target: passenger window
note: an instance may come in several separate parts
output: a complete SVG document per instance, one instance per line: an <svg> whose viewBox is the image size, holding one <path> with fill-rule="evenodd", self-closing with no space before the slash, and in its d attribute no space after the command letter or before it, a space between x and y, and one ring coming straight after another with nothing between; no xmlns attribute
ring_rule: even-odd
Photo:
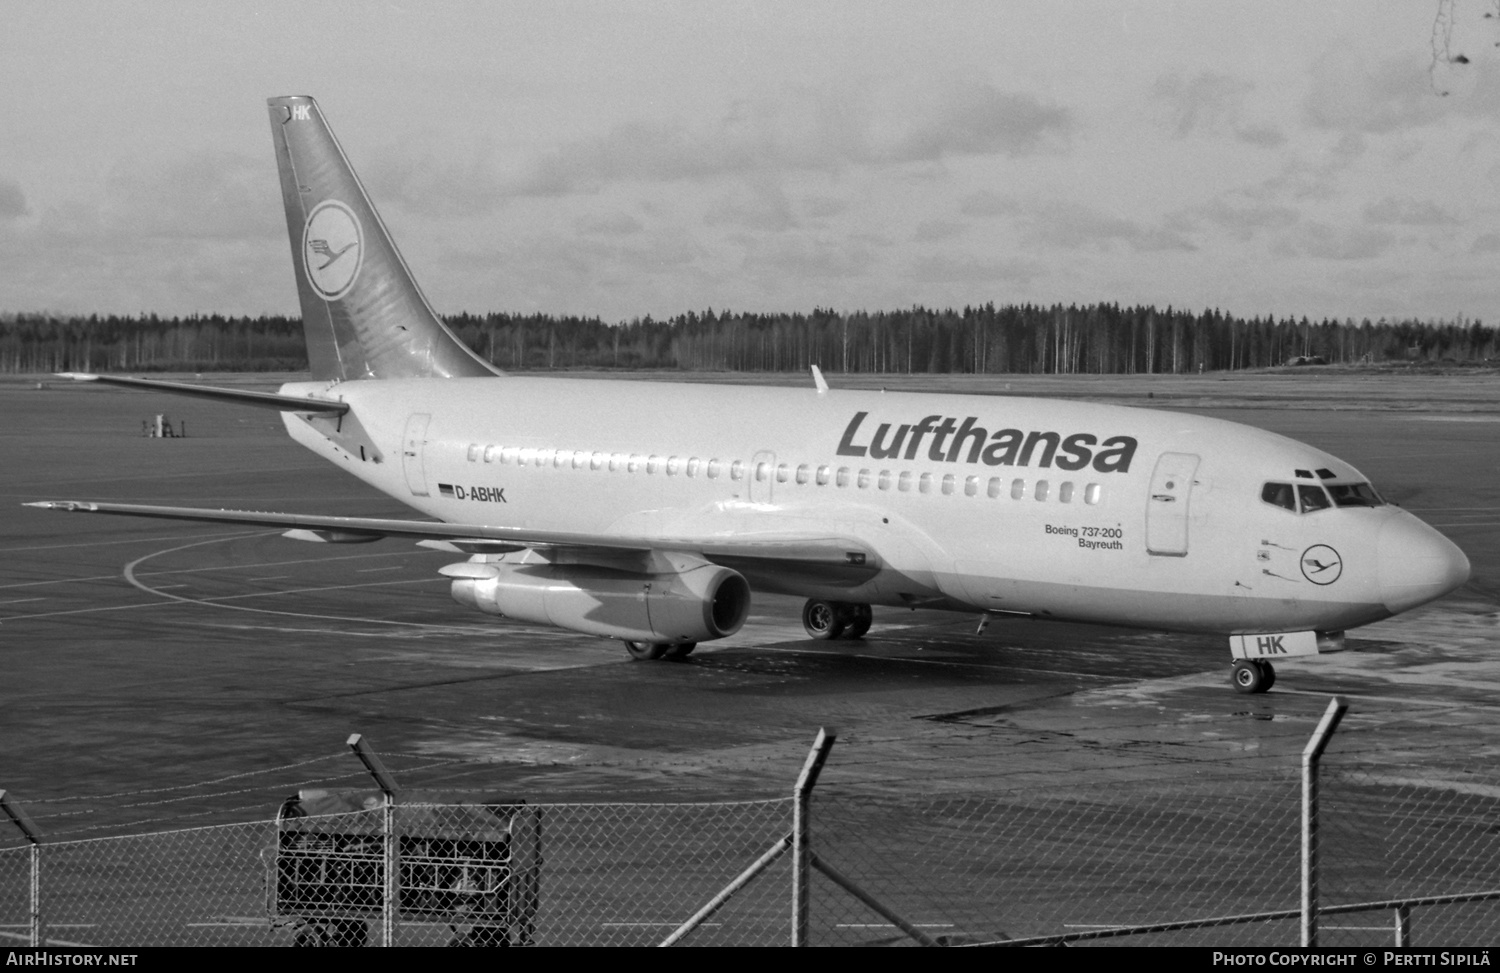
<svg viewBox="0 0 1500 973"><path fill-rule="evenodd" d="M804 485L809 481L810 475L810 468L806 465L799 465L796 470L795 482L800 485Z"/></svg>
<svg viewBox="0 0 1500 973"><path fill-rule="evenodd" d="M553 453L553 467L559 469L565 466L572 457L569 451L558 450Z"/></svg>
<svg viewBox="0 0 1500 973"><path fill-rule="evenodd" d="M478 444L469 444L467 452L467 458L469 462L475 462L478 460L480 448Z"/></svg>
<svg viewBox="0 0 1500 973"><path fill-rule="evenodd" d="M518 463L523 466L531 463L535 454L531 448L523 448L518 451Z"/></svg>
<svg viewBox="0 0 1500 973"><path fill-rule="evenodd" d="M688 460L686 469L687 475L694 478L698 473L703 462L698 457L693 457Z"/></svg>
<svg viewBox="0 0 1500 973"><path fill-rule="evenodd" d="M778 464L776 472L776 481L779 483L786 483L789 477L789 468L787 464Z"/></svg>
<svg viewBox="0 0 1500 973"><path fill-rule="evenodd" d="M647 457L646 468L647 474L655 474L661 469L662 463L662 458L654 454Z"/></svg>
<svg viewBox="0 0 1500 973"><path fill-rule="evenodd" d="M1036 485L1034 496L1037 501L1046 501L1049 495L1049 483L1045 480L1039 480Z"/></svg>
<svg viewBox="0 0 1500 973"><path fill-rule="evenodd" d="M539 469L548 465L552 458L552 450L540 449L536 452L535 463Z"/></svg>
<svg viewBox="0 0 1500 973"><path fill-rule="evenodd" d="M1019 500L1024 499L1026 494L1026 484L1024 480L1018 478L1012 481L1010 493L1012 499Z"/></svg>
<svg viewBox="0 0 1500 973"><path fill-rule="evenodd" d="M817 485L825 485L829 483L831 474L831 470L827 465L817 467L816 476L816 481Z"/></svg>
<svg viewBox="0 0 1500 973"><path fill-rule="evenodd" d="M1297 508L1292 485L1288 483L1267 482L1263 486L1261 496L1263 502L1295 512Z"/></svg>
<svg viewBox="0 0 1500 973"><path fill-rule="evenodd" d="M900 492L909 492L911 487L912 475L909 471L904 471L899 475L897 487Z"/></svg>
<svg viewBox="0 0 1500 973"><path fill-rule="evenodd" d="M892 476L891 472L887 470L882 470L879 475L878 488L881 490L888 490L891 484Z"/></svg>
<svg viewBox="0 0 1500 973"><path fill-rule="evenodd" d="M640 468L642 460L639 454L631 454L629 457L627 471L631 473L637 472Z"/></svg>
<svg viewBox="0 0 1500 973"><path fill-rule="evenodd" d="M944 495L950 495L954 492L955 484L955 477L951 474L945 474L942 479L941 484L941 493Z"/></svg>
<svg viewBox="0 0 1500 973"><path fill-rule="evenodd" d="M681 471L682 465L682 461L680 457L674 456L670 456L666 463L666 473L670 476L675 475Z"/></svg>
<svg viewBox="0 0 1500 973"><path fill-rule="evenodd" d="M1101 497L1101 486L1096 483L1091 483L1086 487L1084 495L1085 503L1092 505L1098 503Z"/></svg>
<svg viewBox="0 0 1500 973"><path fill-rule="evenodd" d="M492 445L486 445L483 450L483 460L486 464L495 462L500 451L499 447Z"/></svg>
<svg viewBox="0 0 1500 973"><path fill-rule="evenodd" d="M919 484L919 492L925 494L930 493L932 489L933 477L931 473L924 473L920 475Z"/></svg>
<svg viewBox="0 0 1500 973"><path fill-rule="evenodd" d="M850 470L846 467L841 467L837 470L835 483L839 487L847 487L850 481Z"/></svg>
<svg viewBox="0 0 1500 973"><path fill-rule="evenodd" d="M1003 481L998 477L991 477L988 482L987 495L990 498L997 498L1001 496L1003 485Z"/></svg>
<svg viewBox="0 0 1500 973"><path fill-rule="evenodd" d="M1058 501L1062 503L1071 503L1074 491L1074 485L1070 480L1059 485Z"/></svg>
<svg viewBox="0 0 1500 973"><path fill-rule="evenodd" d="M756 464L755 471L755 480L758 482L764 482L769 478L770 472L769 464L762 462Z"/></svg>
<svg viewBox="0 0 1500 973"><path fill-rule="evenodd" d="M738 481L744 476L744 465L742 461L736 460L731 462L730 471L730 476L731 480Z"/></svg>
<svg viewBox="0 0 1500 973"><path fill-rule="evenodd" d="M1298 484L1298 493L1301 503L1302 512L1307 513L1329 508L1331 503L1323 489L1317 485Z"/></svg>
<svg viewBox="0 0 1500 973"><path fill-rule="evenodd" d="M710 479L717 479L721 473L722 463L717 459L710 459L707 463L705 468L706 476Z"/></svg>
<svg viewBox="0 0 1500 973"><path fill-rule="evenodd" d="M583 469L588 465L589 459L588 455L581 451L576 451L572 457L572 467L575 469Z"/></svg>
<svg viewBox="0 0 1500 973"><path fill-rule="evenodd" d="M516 462L518 457L518 449L514 447L507 447L501 450L501 460L502 464L510 464Z"/></svg>
<svg viewBox="0 0 1500 973"><path fill-rule="evenodd" d="M964 492L966 496L972 497L977 495L978 491L979 478L973 475L966 477Z"/></svg>
<svg viewBox="0 0 1500 973"><path fill-rule="evenodd" d="M860 469L858 473L857 485L859 489L864 489L868 487L871 479L871 473L869 469Z"/></svg>

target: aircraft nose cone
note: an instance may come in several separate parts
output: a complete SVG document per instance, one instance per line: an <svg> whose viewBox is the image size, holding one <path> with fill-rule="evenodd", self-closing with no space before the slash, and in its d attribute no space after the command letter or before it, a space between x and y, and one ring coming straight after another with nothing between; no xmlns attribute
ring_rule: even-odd
<svg viewBox="0 0 1500 973"><path fill-rule="evenodd" d="M1436 599L1464 584L1470 576L1470 564L1464 553L1454 544L1431 527L1410 515L1400 514L1389 519L1381 526L1378 541L1378 578L1383 604L1393 613L1398 613Z"/></svg>

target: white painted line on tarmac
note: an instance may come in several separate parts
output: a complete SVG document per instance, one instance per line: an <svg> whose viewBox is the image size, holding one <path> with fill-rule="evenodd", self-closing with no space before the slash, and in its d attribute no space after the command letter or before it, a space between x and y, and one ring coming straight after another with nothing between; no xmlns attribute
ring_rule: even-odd
<svg viewBox="0 0 1500 973"><path fill-rule="evenodd" d="M177 540L196 536L201 537L205 535L200 534L170 535L150 537L139 537L119 540L33 546L29 547L10 547L0 548L0 553L5 553L79 548L83 547L92 548L115 545L144 543L165 540ZM242 531L226 533L216 532L213 536L221 538L248 537L263 532L259 531L248 532Z"/></svg>
<svg viewBox="0 0 1500 973"><path fill-rule="evenodd" d="M4 601L0 601L0 605L5 605L44 600L44 598L40 596L27 598L13 599Z"/></svg>
<svg viewBox="0 0 1500 973"><path fill-rule="evenodd" d="M676 928L682 925L681 921L661 921L657 922L645 921L630 922L622 921L611 922L606 921L599 924L603 928ZM722 923L713 923L703 922L696 928L722 926Z"/></svg>

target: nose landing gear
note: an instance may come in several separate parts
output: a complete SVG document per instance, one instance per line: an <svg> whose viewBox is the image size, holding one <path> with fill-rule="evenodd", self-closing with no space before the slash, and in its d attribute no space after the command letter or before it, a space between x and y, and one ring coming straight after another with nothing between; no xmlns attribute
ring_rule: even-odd
<svg viewBox="0 0 1500 973"><path fill-rule="evenodd" d="M1239 659L1234 662L1230 678L1235 691L1244 694L1256 694L1268 692L1275 682L1275 670L1270 662L1261 660Z"/></svg>

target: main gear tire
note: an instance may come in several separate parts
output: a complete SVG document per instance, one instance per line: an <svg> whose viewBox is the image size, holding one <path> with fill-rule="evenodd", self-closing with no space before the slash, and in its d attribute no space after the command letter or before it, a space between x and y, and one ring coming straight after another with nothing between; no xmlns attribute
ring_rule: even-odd
<svg viewBox="0 0 1500 973"><path fill-rule="evenodd" d="M849 622L848 614L840 603L811 599L805 603L802 613L802 621L805 631L810 638L818 640L830 640L839 638L848 626Z"/></svg>
<svg viewBox="0 0 1500 973"><path fill-rule="evenodd" d="M640 641L622 640L625 648L633 661L650 661L660 659L673 647L667 643L656 643Z"/></svg>

